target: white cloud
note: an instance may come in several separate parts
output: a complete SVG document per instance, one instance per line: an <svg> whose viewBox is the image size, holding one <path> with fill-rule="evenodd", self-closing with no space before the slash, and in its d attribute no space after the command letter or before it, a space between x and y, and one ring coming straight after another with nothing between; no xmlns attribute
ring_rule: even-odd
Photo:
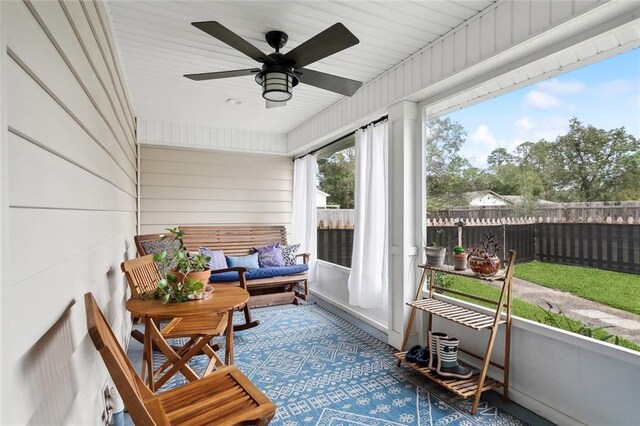
<svg viewBox="0 0 640 426"><path fill-rule="evenodd" d="M558 79L550 79L552 80L547 80L540 83L537 86L540 90L546 93L559 94L573 94L585 92L587 89L587 85L579 80L570 80L566 81Z"/></svg>
<svg viewBox="0 0 640 426"><path fill-rule="evenodd" d="M497 141L495 137L491 132L488 126L483 124L478 126L474 132L470 135L470 141L475 144L480 144L484 145L487 149L492 150L497 146Z"/></svg>
<svg viewBox="0 0 640 426"><path fill-rule="evenodd" d="M559 99L552 95L548 93L535 90L530 90L525 96L525 105L533 108L540 109L550 109L562 107L563 103Z"/></svg>
<svg viewBox="0 0 640 426"><path fill-rule="evenodd" d="M530 129L533 127L533 123L529 117L523 117L519 119L518 119L515 124L518 131L525 131Z"/></svg>
<svg viewBox="0 0 640 426"><path fill-rule="evenodd" d="M508 147L509 150L512 150L522 143L527 141L532 142L536 142L542 139L549 141L553 141L559 136L568 133L568 119L564 117L556 116L539 121L533 120L528 117L524 117L515 121L516 135L513 141Z"/></svg>
<svg viewBox="0 0 640 426"><path fill-rule="evenodd" d="M618 79L600 83L597 88L597 92L602 95L607 96L612 96L628 92L634 88L631 82L627 80Z"/></svg>

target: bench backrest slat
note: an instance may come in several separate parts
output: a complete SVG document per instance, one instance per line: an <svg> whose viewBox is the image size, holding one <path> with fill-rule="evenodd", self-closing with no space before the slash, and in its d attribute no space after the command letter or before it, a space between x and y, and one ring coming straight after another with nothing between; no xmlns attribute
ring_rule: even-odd
<svg viewBox="0 0 640 426"><path fill-rule="evenodd" d="M204 225L198 225L196 226L180 226L180 230L184 233L183 242L188 250L195 251L200 247L206 247L213 250L223 250L226 255L239 256L250 254L253 252L253 247L265 246L279 242L283 245L287 245L287 236L285 226L269 225L252 225L230 226Z"/></svg>

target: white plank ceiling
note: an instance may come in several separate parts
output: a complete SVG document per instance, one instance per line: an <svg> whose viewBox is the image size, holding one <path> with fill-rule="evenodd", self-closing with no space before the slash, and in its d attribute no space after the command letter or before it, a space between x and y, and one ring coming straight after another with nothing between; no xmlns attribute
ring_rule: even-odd
<svg viewBox="0 0 640 426"><path fill-rule="evenodd" d="M310 65L310 69L334 74L366 83L492 4L488 0L458 1L344 1L340 2L318 1L294 1L126 2L112 1L108 3L127 82L137 116L145 119L172 122L207 124L211 126L283 133L288 132L341 99L341 95L302 84L293 89L293 98L285 107L266 110L259 87L251 76L219 80L195 82L184 78L182 74L218 71L258 67L258 63L190 25L194 21L217 20L268 54L272 51L264 39L264 34L272 29L288 32L289 40L282 52L286 52L337 22L341 22L360 39L360 44ZM241 105L229 105L226 101L231 98L241 99Z"/></svg>

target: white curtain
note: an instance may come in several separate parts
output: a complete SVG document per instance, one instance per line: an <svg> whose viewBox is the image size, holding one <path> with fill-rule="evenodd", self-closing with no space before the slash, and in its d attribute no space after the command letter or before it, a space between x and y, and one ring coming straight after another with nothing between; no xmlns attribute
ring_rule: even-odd
<svg viewBox="0 0 640 426"><path fill-rule="evenodd" d="M355 203L354 236L351 273L349 279L349 304L365 308L386 308L388 287L387 246L387 166L388 146L387 123L385 122L356 131Z"/></svg>
<svg viewBox="0 0 640 426"><path fill-rule="evenodd" d="M316 201L317 173L318 169L315 155L308 155L294 161L294 180L293 197L292 220L292 237L291 244L301 243L300 252L306 252L311 253L308 276L310 281L315 281L315 269L317 245L317 218Z"/></svg>

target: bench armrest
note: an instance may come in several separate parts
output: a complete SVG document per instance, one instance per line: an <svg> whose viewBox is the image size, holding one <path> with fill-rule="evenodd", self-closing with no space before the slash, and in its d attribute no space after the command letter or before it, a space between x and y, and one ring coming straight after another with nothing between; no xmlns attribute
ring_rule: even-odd
<svg viewBox="0 0 640 426"><path fill-rule="evenodd" d="M245 273L246 273L248 269L244 267L230 267L232 268L228 268L213 270L210 272L213 274L228 272L237 272L238 274L238 280L240 284L240 287L246 290L246 288L247 290Z"/></svg>
<svg viewBox="0 0 640 426"><path fill-rule="evenodd" d="M303 263L306 264L308 263L310 257L310 253L300 253L295 256L296 258L301 257L303 258Z"/></svg>

